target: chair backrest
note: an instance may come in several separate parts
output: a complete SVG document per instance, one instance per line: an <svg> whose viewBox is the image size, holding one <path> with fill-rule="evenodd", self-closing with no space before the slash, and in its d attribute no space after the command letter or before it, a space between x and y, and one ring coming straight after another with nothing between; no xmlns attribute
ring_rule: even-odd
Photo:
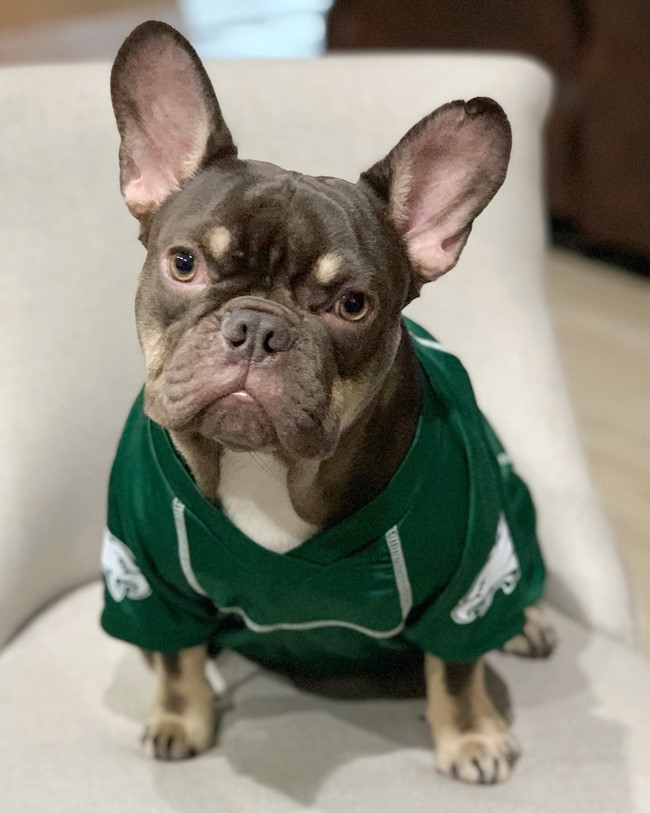
<svg viewBox="0 0 650 813"><path fill-rule="evenodd" d="M123 419L141 381L142 367L133 327L133 292L144 252L136 240L137 225L126 212L118 190L117 137L108 94L108 64L10 68L0 71L0 230L3 261L0 267L0 486L0 644L36 610L74 586L96 577L108 471ZM512 162L506 184L476 224L458 269L428 289L409 312L462 357L473 375L479 398L532 486L540 508L540 526L551 574L550 596L558 605L594 626L628 639L633 635L629 598L615 549L586 472L558 363L544 298L542 277L545 239L541 179L541 133L551 91L550 79L538 65L517 56L444 55L333 57L313 61L209 62L208 68L242 156L259 158L305 172L354 178L390 148L415 121L446 100L484 95L500 100L510 117L515 135Z"/></svg>

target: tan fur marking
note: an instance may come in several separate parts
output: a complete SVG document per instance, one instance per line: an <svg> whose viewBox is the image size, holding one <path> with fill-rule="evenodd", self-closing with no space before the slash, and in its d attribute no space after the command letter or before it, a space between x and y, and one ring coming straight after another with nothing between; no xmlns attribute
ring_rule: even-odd
<svg viewBox="0 0 650 813"><path fill-rule="evenodd" d="M367 381L364 376L357 379L335 379L332 385L331 406L332 413L339 418L341 431L347 429L359 413L366 400Z"/></svg>
<svg viewBox="0 0 650 813"><path fill-rule="evenodd" d="M212 256L215 260L221 259L228 250L232 243L232 234L225 226L216 226L207 233L205 240L208 248Z"/></svg>
<svg viewBox="0 0 650 813"><path fill-rule="evenodd" d="M518 746L506 723L494 707L485 687L485 673L483 661L478 662L466 686L458 696L452 696L446 687L444 663L430 654L425 654L425 672L427 688L427 701L426 716L431 728L435 744L437 769L442 773L470 783L492 783L502 781L508 777L519 750Z"/></svg>
<svg viewBox="0 0 650 813"><path fill-rule="evenodd" d="M533 605L525 609L526 622L523 631L508 641L501 649L505 652L527 658L546 658L552 654L557 644L557 638L554 630L548 621L542 607L538 605Z"/></svg>
<svg viewBox="0 0 650 813"><path fill-rule="evenodd" d="M157 652L153 654L153 664L158 680L158 686L153 708L143 738L145 749L155 758L176 760L192 756L208 749L213 744L216 724L213 692L205 674L207 651L204 645L178 651L174 670L168 669L161 654Z"/></svg>
<svg viewBox="0 0 650 813"><path fill-rule="evenodd" d="M156 378L162 370L165 358L165 352L164 343L160 335L155 336L149 333L140 336L140 341L144 356L149 378Z"/></svg>
<svg viewBox="0 0 650 813"><path fill-rule="evenodd" d="M329 284L335 280L341 269L342 264L342 260L340 256L334 253L327 253L318 259L314 266L313 273L316 280L319 284L325 285Z"/></svg>

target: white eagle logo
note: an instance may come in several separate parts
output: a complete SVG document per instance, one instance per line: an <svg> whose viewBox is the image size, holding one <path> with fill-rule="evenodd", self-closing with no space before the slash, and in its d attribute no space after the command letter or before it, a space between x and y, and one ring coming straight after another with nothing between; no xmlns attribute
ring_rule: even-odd
<svg viewBox="0 0 650 813"><path fill-rule="evenodd" d="M477 576L469 591L451 612L452 619L458 624L468 624L485 615L492 604L495 593L499 590L508 595L514 591L521 576L520 566L506 518L502 512L497 528L496 541L486 563Z"/></svg>
<svg viewBox="0 0 650 813"><path fill-rule="evenodd" d="M101 560L101 566L107 589L113 599L118 603L125 598L133 600L141 600L147 598L152 592L150 585L135 561L134 555L125 544L106 529L104 533Z"/></svg>

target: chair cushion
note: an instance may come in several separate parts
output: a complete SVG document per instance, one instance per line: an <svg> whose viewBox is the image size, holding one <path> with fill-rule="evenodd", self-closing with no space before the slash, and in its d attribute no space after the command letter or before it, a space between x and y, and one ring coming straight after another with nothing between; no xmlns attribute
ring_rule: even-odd
<svg viewBox="0 0 650 813"><path fill-rule="evenodd" d="M507 683L514 712L514 728L523 745L524 754L509 783L489 788L468 787L435 774L422 698L380 699L368 690L366 699L344 699L344 685L317 692L296 689L287 679L265 671L233 653L223 653L216 664L232 707L225 711L218 748L180 765L151 761L139 751L138 738L153 693L153 678L138 651L103 635L98 625L102 591L97 583L74 592L42 614L0 653L0 766L0 809L5 813L93 811L137 812L200 811L355 811L436 810L454 813L480 807L481 813L565 813L619 811L646 813L650 808L650 661L642 655L552 613L562 644L550 661L528 661L494 653L489 663Z"/></svg>

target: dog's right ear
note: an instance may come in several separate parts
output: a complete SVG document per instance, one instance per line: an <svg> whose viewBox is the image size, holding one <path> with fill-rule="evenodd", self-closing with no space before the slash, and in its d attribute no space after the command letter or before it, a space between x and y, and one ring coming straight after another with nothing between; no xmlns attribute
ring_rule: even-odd
<svg viewBox="0 0 650 813"><path fill-rule="evenodd" d="M119 154L121 190L130 211L135 217L147 219L172 192L177 190L203 167L220 159L237 156L237 151L228 128L225 123L213 88L205 70L192 46L173 28L162 22L150 21L137 27L124 42L117 55L111 74L111 97L121 141Z"/></svg>

